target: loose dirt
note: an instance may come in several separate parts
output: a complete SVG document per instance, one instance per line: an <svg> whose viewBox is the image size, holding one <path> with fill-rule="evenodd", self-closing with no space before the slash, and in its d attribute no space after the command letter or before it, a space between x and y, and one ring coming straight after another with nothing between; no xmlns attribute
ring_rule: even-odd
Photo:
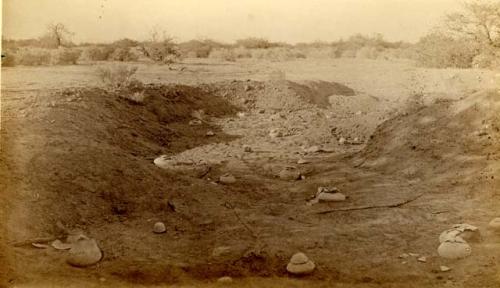
<svg viewBox="0 0 500 288"><path fill-rule="evenodd" d="M488 222L498 215L499 194L500 96L497 91L480 91L457 100L441 100L401 111L401 101L378 98L336 82L271 80L267 81L225 81L192 86L151 84L144 87L145 103L135 103L99 88L73 88L52 92L42 90L4 93L1 168L2 210L2 281L9 286L72 282L76 285L162 285L195 282L208 286L222 276L234 276L236 284L263 283L253 277L279 278L276 285L340 285L344 287L436 287L499 287L499 238L486 230ZM81 230L96 240L105 255L97 265L82 269L71 267L65 263L64 251L33 248L31 242L60 237L65 233L61 227ZM441 259L437 254L440 233L456 223L469 223L481 228L482 242L472 244L472 256L458 261ZM286 266L291 256L301 250L316 264L316 271L298 282L289 283ZM319 186L335 186L348 197L345 202L307 204ZM161 155L199 168L184 172L156 167L153 160ZM279 179L279 172L291 166L303 176L303 180L290 181ZM426 257L426 262L398 258L400 254L412 252ZM153 234L153 224L159 221L165 223L167 233ZM200 125L189 125L195 110L205 115ZM237 182L225 184L218 182L219 176L233 174ZM269 132L274 129L281 131L281 137L270 137ZM450 272L439 272L442 264L452 268ZM307 159L309 163L297 164L298 159Z"/></svg>

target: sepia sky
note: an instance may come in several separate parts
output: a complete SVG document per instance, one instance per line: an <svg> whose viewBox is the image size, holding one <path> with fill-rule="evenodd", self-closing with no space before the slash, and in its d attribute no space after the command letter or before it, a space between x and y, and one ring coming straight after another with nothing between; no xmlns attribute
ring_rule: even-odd
<svg viewBox="0 0 500 288"><path fill-rule="evenodd" d="M320 40L331 41L357 33L369 34L380 32L389 40L415 41L440 21L445 13L459 9L462 0L3 0L3 33L5 37L18 39L38 37L43 33L47 24L51 22L62 22L76 35L72 38L76 42L108 42L126 37L141 40L146 39L149 31L155 26L164 29L178 41L207 38L228 42L250 36L263 37L273 41L283 41L293 43Z"/></svg>

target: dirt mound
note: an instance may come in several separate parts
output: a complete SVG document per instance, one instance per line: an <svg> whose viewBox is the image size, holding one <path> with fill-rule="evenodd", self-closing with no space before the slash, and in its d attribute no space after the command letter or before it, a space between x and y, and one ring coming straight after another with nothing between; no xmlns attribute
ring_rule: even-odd
<svg viewBox="0 0 500 288"><path fill-rule="evenodd" d="M433 177L437 175L456 173L448 176L464 180L475 172L481 171L485 177L493 179L495 175L499 175L499 166L495 164L500 158L500 96L497 90L478 92L458 101L438 101L426 107L421 107L410 113L404 113L382 124L371 137L366 149L360 155L365 167L375 167L382 168L389 173L402 173L411 178Z"/></svg>
<svg viewBox="0 0 500 288"><path fill-rule="evenodd" d="M266 82L250 81L236 81L220 82L205 86L212 91L215 95L219 95L229 100L234 104L249 109L267 109L273 111L293 111L318 107L325 108L330 107L329 96L333 95L354 96L356 91L340 83L321 81L304 81L300 83L284 80L275 80Z"/></svg>

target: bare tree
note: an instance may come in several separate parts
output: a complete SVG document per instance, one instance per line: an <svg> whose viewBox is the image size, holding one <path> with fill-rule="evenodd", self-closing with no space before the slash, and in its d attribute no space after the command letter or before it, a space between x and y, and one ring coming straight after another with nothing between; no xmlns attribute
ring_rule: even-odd
<svg viewBox="0 0 500 288"><path fill-rule="evenodd" d="M70 32L64 24L60 23L52 23L48 25L47 26L47 32L45 37L50 40L54 42L54 46L58 47L63 46L69 43L71 38L74 34L75 33Z"/></svg>
<svg viewBox="0 0 500 288"><path fill-rule="evenodd" d="M476 1L464 3L464 11L447 15L445 20L446 28L447 30L456 36L468 38L491 47L500 47L500 2Z"/></svg>
<svg viewBox="0 0 500 288"><path fill-rule="evenodd" d="M155 62L159 63L170 64L175 62L179 58L179 53L175 44L174 39L167 34L166 31L155 25L151 30L149 34L149 39L144 42L139 46L141 50L144 55Z"/></svg>

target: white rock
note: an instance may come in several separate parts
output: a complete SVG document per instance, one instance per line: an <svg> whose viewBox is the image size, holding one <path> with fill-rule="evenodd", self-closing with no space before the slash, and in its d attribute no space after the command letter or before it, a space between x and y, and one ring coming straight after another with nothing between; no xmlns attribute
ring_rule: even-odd
<svg viewBox="0 0 500 288"><path fill-rule="evenodd" d="M206 134L206 136L213 136L216 134L212 131L207 131Z"/></svg>
<svg viewBox="0 0 500 288"><path fill-rule="evenodd" d="M306 164L310 163L310 161L306 159L301 158L301 160L300 158L297 162L297 164Z"/></svg>
<svg viewBox="0 0 500 288"><path fill-rule="evenodd" d="M202 124L202 121L198 119L193 119L195 120L190 120L188 124L191 126L197 126Z"/></svg>
<svg viewBox="0 0 500 288"><path fill-rule="evenodd" d="M319 186L321 187L318 187L317 191L317 195L319 195L321 193L336 193L340 192L338 188L336 187L325 187Z"/></svg>
<svg viewBox="0 0 500 288"><path fill-rule="evenodd" d="M291 257L290 262L292 264L304 264L308 262L309 260L309 259L304 253L300 252L298 252Z"/></svg>
<svg viewBox="0 0 500 288"><path fill-rule="evenodd" d="M214 248L212 252L212 257L219 257L230 254L232 250L230 246L221 246Z"/></svg>
<svg viewBox="0 0 500 288"><path fill-rule="evenodd" d="M409 257L409 254L405 253L404 253L400 255L399 254L399 258L400 258L404 259Z"/></svg>
<svg viewBox="0 0 500 288"><path fill-rule="evenodd" d="M295 264L289 263L286 268L288 272L294 275L305 275L309 274L313 272L315 268L315 264L311 261L309 261L303 264Z"/></svg>
<svg viewBox="0 0 500 288"><path fill-rule="evenodd" d="M282 132L277 129L272 129L271 131L270 129L269 135L270 137L275 138L281 137L283 136Z"/></svg>
<svg viewBox="0 0 500 288"><path fill-rule="evenodd" d="M232 175L230 174L227 174L220 176L219 181L220 183L227 184L232 184L236 182L236 178Z"/></svg>
<svg viewBox="0 0 500 288"><path fill-rule="evenodd" d="M346 196L344 194L340 193L323 193L325 192L318 194L317 198L319 202L339 202L344 201L346 200Z"/></svg>
<svg viewBox="0 0 500 288"><path fill-rule="evenodd" d="M233 278L229 276L225 276L218 278L217 282L221 284L228 284L233 282Z"/></svg>
<svg viewBox="0 0 500 288"><path fill-rule="evenodd" d="M439 242L442 243L446 241L453 241L461 232L455 229L449 229L447 230L442 232L439 237Z"/></svg>
<svg viewBox="0 0 500 288"><path fill-rule="evenodd" d="M451 268L447 266L442 265L441 267L440 265L440 271L443 272L447 272L451 270Z"/></svg>
<svg viewBox="0 0 500 288"><path fill-rule="evenodd" d="M51 244L51 246L57 250L67 250L71 249L73 244L68 243L64 243L61 241L57 239L58 240L54 240Z"/></svg>
<svg viewBox="0 0 500 288"><path fill-rule="evenodd" d="M176 162L166 155L162 155L154 159L154 161L153 161L156 166L163 169L168 169L174 166Z"/></svg>
<svg viewBox="0 0 500 288"><path fill-rule="evenodd" d="M344 137L340 137L342 138L339 138L338 143L342 145L343 144L347 141L346 140Z"/></svg>
<svg viewBox="0 0 500 288"><path fill-rule="evenodd" d="M41 243L31 243L33 247L41 249L45 249L49 247L48 245Z"/></svg>
<svg viewBox="0 0 500 288"><path fill-rule="evenodd" d="M492 219L489 223L488 226L489 229L495 232L500 233L500 217Z"/></svg>
<svg viewBox="0 0 500 288"><path fill-rule="evenodd" d="M243 112L238 112L237 115L239 118L242 118L246 116L247 115Z"/></svg>
<svg viewBox="0 0 500 288"><path fill-rule="evenodd" d="M471 254L471 247L464 240L459 237L458 237L453 241L446 241L440 244L438 248L438 253L441 257L449 259L459 259L467 257Z"/></svg>
<svg viewBox="0 0 500 288"><path fill-rule="evenodd" d="M427 263L427 258L424 256L417 258L417 261L425 263L426 261Z"/></svg>
<svg viewBox="0 0 500 288"><path fill-rule="evenodd" d="M157 234L165 233L166 231L166 227L164 223L162 222L156 222L153 227L153 232Z"/></svg>
<svg viewBox="0 0 500 288"><path fill-rule="evenodd" d="M322 151L320 150L322 149L318 146L316 145L309 147L305 149L304 148L304 152L309 153L314 153Z"/></svg>
<svg viewBox="0 0 500 288"><path fill-rule="evenodd" d="M413 257L417 257L421 254L415 253L408 253L409 256Z"/></svg>
<svg viewBox="0 0 500 288"><path fill-rule="evenodd" d="M469 224L455 224L452 229L448 229L440 234L439 239L440 243L448 240L452 240L457 237L460 237L465 240L469 242L479 242L481 239L480 231L477 227Z"/></svg>
<svg viewBox="0 0 500 288"><path fill-rule="evenodd" d="M72 245L72 246L68 253L67 263L73 266L80 267L84 267L92 265L100 261L102 257L102 253L95 240L93 239L81 239Z"/></svg>

